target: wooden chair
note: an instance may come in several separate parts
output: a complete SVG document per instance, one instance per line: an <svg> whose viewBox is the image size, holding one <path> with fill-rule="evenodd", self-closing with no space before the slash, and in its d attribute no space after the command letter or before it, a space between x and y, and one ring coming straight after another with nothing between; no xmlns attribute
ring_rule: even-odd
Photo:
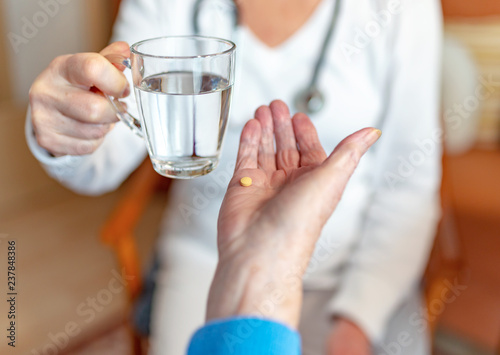
<svg viewBox="0 0 500 355"><path fill-rule="evenodd" d="M449 283L453 284L457 278L463 284L466 269L461 241L459 237L454 212L454 200L451 173L447 170L446 155L443 159L443 175L441 191L442 211L442 216L423 280L423 289L427 312L428 326L432 338L434 334L440 317L444 309L435 309L432 304L439 303L443 308L445 301L442 296L449 291Z"/></svg>
<svg viewBox="0 0 500 355"><path fill-rule="evenodd" d="M161 191L166 192L170 186L171 180L156 173L152 166L148 157L127 181L123 195L115 207L106 221L101 231L101 242L112 249L116 257L118 267L126 273L131 279L126 286L130 313L135 302L140 293L143 282L143 274L141 270L138 249L134 232L145 210L153 195ZM135 355L142 355L147 345L147 339L143 339L134 329L132 325L129 325L131 336L133 350Z"/></svg>

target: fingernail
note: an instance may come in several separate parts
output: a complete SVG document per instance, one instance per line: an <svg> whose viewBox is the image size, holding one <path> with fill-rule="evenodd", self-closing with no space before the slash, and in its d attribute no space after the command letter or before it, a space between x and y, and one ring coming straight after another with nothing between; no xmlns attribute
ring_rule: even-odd
<svg viewBox="0 0 500 355"><path fill-rule="evenodd" d="M382 134L381 130L373 128L366 136L365 139L366 143L370 145L374 143L380 138Z"/></svg>
<svg viewBox="0 0 500 355"><path fill-rule="evenodd" d="M124 98L122 97L127 97L130 93L130 87L128 83L127 82L127 86L123 92L121 97Z"/></svg>

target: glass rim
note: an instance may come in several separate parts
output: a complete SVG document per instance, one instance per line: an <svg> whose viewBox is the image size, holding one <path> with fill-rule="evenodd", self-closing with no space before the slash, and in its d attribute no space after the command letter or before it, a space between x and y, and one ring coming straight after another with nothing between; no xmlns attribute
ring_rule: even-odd
<svg viewBox="0 0 500 355"><path fill-rule="evenodd" d="M236 48L236 44L232 41L216 37L209 36L189 35L185 35L181 36L163 36L147 39L134 43L130 48L131 52L137 55L145 57L163 59L185 59L208 58L218 56L220 56L234 52ZM161 55L157 55L144 53L138 50L139 46L148 42L152 42L155 41L163 39L186 39L205 40L214 40L220 43L226 44L230 46L229 48L221 52L198 55L184 56Z"/></svg>

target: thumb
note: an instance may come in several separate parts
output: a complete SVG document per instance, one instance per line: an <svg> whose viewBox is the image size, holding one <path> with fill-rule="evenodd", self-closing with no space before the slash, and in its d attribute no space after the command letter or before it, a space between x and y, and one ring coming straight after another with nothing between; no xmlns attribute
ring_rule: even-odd
<svg viewBox="0 0 500 355"><path fill-rule="evenodd" d="M317 177L324 188L323 192L328 198L328 208L325 209L331 214L330 208L335 208L341 197L348 182L359 163L362 157L368 150L381 136L381 131L373 128L365 128L349 136L339 143L332 153L321 165L317 170Z"/></svg>
<svg viewBox="0 0 500 355"><path fill-rule="evenodd" d="M347 137L337 146L333 152L320 166L311 169L309 173L304 175L303 179L299 178L301 182L296 184L291 184L287 193L281 195L285 201L284 206L290 206L287 211L288 215L294 212L298 214L296 218L299 221L311 221L307 225L309 229L315 227L322 228L335 209L341 198L347 184L362 157L366 152L379 138L381 133L378 129L370 128L365 128ZM306 210L302 206L308 206Z"/></svg>
<svg viewBox="0 0 500 355"><path fill-rule="evenodd" d="M130 46L125 42L121 41L112 43L102 50L100 54L106 58L118 69L122 72L126 67L121 63L126 59L130 57Z"/></svg>
<svg viewBox="0 0 500 355"><path fill-rule="evenodd" d="M382 132L380 130L373 128L365 128L350 135L340 142L328 158L322 163L322 167L330 173L335 172L337 173L341 171L347 175L347 179L352 175L362 157L368 150L380 137Z"/></svg>

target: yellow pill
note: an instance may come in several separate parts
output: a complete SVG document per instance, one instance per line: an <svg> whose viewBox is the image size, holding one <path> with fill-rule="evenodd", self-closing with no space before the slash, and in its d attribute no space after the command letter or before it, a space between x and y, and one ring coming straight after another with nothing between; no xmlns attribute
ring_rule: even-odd
<svg viewBox="0 0 500 355"><path fill-rule="evenodd" d="M248 187L252 185L252 179L249 177L244 177L242 178L241 178L240 182L241 186L246 187Z"/></svg>

